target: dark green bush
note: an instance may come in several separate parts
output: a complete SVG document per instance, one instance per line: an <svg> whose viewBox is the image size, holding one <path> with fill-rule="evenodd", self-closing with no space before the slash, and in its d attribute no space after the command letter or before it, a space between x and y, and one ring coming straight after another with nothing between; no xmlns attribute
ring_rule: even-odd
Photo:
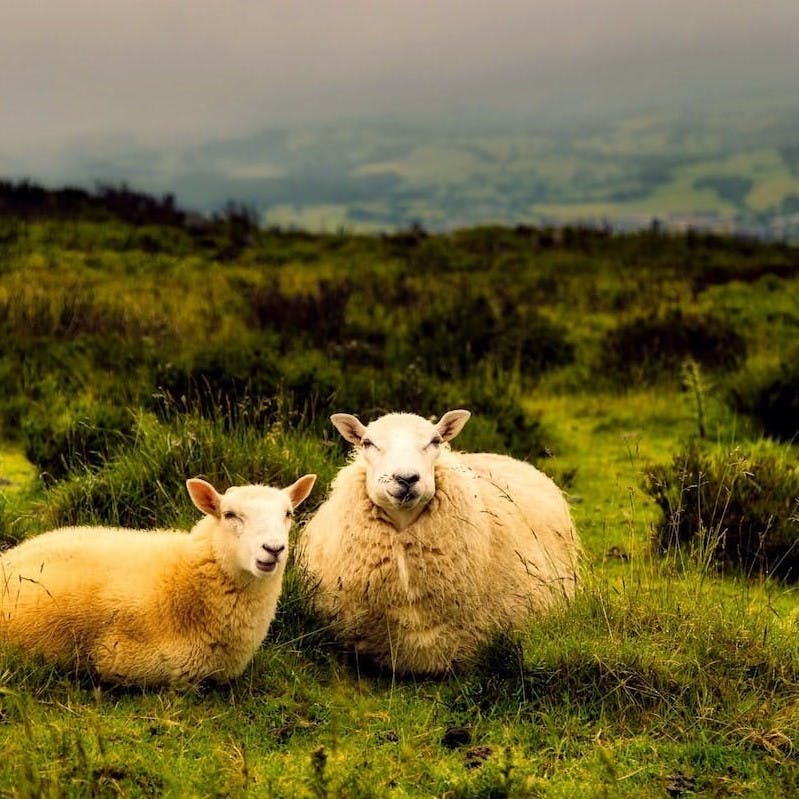
<svg viewBox="0 0 799 799"><path fill-rule="evenodd" d="M5 437L19 440L25 420L33 410L32 405L40 405L45 413L62 414L67 404L79 404L85 396L101 397L104 406L123 408L137 406L148 402L155 389L154 375L161 351L153 341L123 341L110 337L88 337L65 341L43 339L31 342L12 341L0 351L0 429Z"/></svg>
<svg viewBox="0 0 799 799"><path fill-rule="evenodd" d="M289 348L303 343L322 348L333 342L339 342L346 337L347 305L354 288L349 282L334 283L328 280L321 280L312 294L286 294L280 290L276 281L266 286L253 289L248 298L254 322L261 329L270 329L279 333L284 347Z"/></svg>
<svg viewBox="0 0 799 799"><path fill-rule="evenodd" d="M273 398L277 396L281 380L281 372L275 355L259 347L242 345L208 347L185 355L176 361L160 364L156 370L155 380L158 391L154 398L156 411L164 418L187 410L194 411L206 418L236 421L245 414L252 424L266 424L274 412Z"/></svg>
<svg viewBox="0 0 799 799"><path fill-rule="evenodd" d="M407 344L411 356L423 364L426 371L444 378L464 376L482 364L505 370L517 369L526 376L537 376L549 369L574 361L574 347L567 339L564 331L533 310L521 308L507 298L500 298L494 306L484 295L470 294L464 284L462 295L434 303L408 334Z"/></svg>
<svg viewBox="0 0 799 799"><path fill-rule="evenodd" d="M309 349L277 355L262 348L241 345L208 349L185 357L181 363L166 364L157 371L158 391L154 398L154 409L161 418L167 419L188 411L230 426L242 425L262 428L277 423L305 428L318 423L318 417L325 417L332 412L336 392L344 380L338 363L317 350Z"/></svg>
<svg viewBox="0 0 799 799"><path fill-rule="evenodd" d="M186 412L165 423L147 414L139 414L135 421L135 446L118 450L98 470L76 469L49 489L44 499L41 523L45 528L76 524L100 524L139 528L174 526L189 527L198 517L185 489L185 479L200 475L222 490L232 485L254 482L286 486L301 475L310 472L318 474L320 487L303 506L303 512L311 511L319 502L336 468L333 449L319 438L277 428L266 430L242 426L232 428L219 420L210 420Z"/></svg>
<svg viewBox="0 0 799 799"><path fill-rule="evenodd" d="M437 418L446 411L455 408L465 408L472 411L473 417L457 440L456 448L473 451L481 450L503 452L522 458L538 458L550 448L539 419L528 414L522 406L520 382L510 373L496 372L486 368L474 372L467 380L445 381L428 375L415 364L405 369L384 371L362 369L349 373L334 395L331 410L356 413L365 423L385 413L400 411L415 413L428 418Z"/></svg>
<svg viewBox="0 0 799 799"><path fill-rule="evenodd" d="M729 323L713 315L685 314L679 309L673 309L664 315L653 317L641 316L619 326L607 334L601 343L598 372L613 381L627 385L633 382L653 383L659 380L676 378L686 358L692 358L703 367L712 370L733 370L742 363L746 355L746 341Z"/></svg>
<svg viewBox="0 0 799 799"><path fill-rule="evenodd" d="M485 369L474 374L465 382L452 384L442 393L449 398L449 407L466 407L474 413L455 446L472 451L488 451L503 452L522 459L533 460L547 456L553 444L539 418L528 413L522 406L522 390L518 380L512 374Z"/></svg>
<svg viewBox="0 0 799 799"><path fill-rule="evenodd" d="M5 298L0 297L0 335L20 341L29 341L41 339L54 339L62 342L88 337L127 339L135 340L142 336L162 334L168 326L168 321L157 314L143 314L139 308L132 308L122 301L96 299L94 286L76 282L54 291L47 291L36 287L13 291Z"/></svg>
<svg viewBox="0 0 799 799"><path fill-rule="evenodd" d="M756 418L769 436L786 441L793 441L799 439L799 353L794 357L787 359L773 372L749 384L740 383L733 389L731 400L735 408Z"/></svg>
<svg viewBox="0 0 799 799"><path fill-rule="evenodd" d="M0 491L0 551L17 543L16 538L11 535L11 525L7 509L8 501L4 494Z"/></svg>
<svg viewBox="0 0 799 799"><path fill-rule="evenodd" d="M22 440L26 457L36 466L47 484L63 478L69 472L80 468L93 469L101 465L121 446L132 441L134 424L133 414L124 408L100 402L79 401L64 408L60 411L51 403L34 406L24 419L21 426Z"/></svg>
<svg viewBox="0 0 799 799"><path fill-rule="evenodd" d="M693 443L674 458L670 465L654 467L648 475L646 489L664 514L655 531L655 544L659 552L681 551L697 554L705 563L738 568L748 575L772 575L793 580L799 579L799 477L795 464L773 454L750 456L737 452L710 455Z"/></svg>

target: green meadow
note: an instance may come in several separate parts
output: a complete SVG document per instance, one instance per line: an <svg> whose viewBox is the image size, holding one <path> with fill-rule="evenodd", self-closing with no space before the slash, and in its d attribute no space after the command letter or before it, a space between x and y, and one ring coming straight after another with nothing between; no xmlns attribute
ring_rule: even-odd
<svg viewBox="0 0 799 799"><path fill-rule="evenodd" d="M197 516L183 487L186 477L201 475L221 489L240 482L287 484L308 471L320 474L293 535L317 508L348 452L327 418L341 410L369 419L393 409L433 416L463 406L474 413L455 445L464 450L495 450L530 460L559 482L569 498L585 550L578 596L562 613L534 620L519 633L499 632L469 668L434 681L379 672L341 647L311 613L311 598L290 564L276 621L245 675L231 684L190 690L122 689L9 652L0 652L0 797L73 797L791 797L799 794L799 551L799 446L799 247L695 233L667 234L658 229L624 235L580 228L480 227L432 235L417 227L392 234L310 234L288 228L263 228L235 207L202 224L161 209L137 214L135 196L127 209L94 205L70 212L8 213L0 219L0 541L4 547L63 523L190 527Z"/></svg>

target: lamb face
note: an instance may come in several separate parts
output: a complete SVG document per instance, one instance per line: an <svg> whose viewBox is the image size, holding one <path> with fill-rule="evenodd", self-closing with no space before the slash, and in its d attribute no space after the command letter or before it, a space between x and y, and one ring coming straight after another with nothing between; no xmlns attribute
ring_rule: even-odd
<svg viewBox="0 0 799 799"><path fill-rule="evenodd" d="M208 483L197 479L187 481L188 490L196 506L205 513L217 518L220 532L217 538L230 553L226 560L230 566L259 578L273 574L282 576L288 554L289 532L292 522L294 508L308 496L315 480L315 475L306 475L287 488L281 489L257 485L231 487L222 496Z"/></svg>
<svg viewBox="0 0 799 799"><path fill-rule="evenodd" d="M394 413L386 415L365 426L356 417L346 414L336 414L330 418L343 437L352 443L360 450L366 465L366 489L369 499L399 529L404 529L415 521L436 492L434 465L441 452L441 446L460 432L470 415L467 410L449 411L436 425L415 414Z"/></svg>

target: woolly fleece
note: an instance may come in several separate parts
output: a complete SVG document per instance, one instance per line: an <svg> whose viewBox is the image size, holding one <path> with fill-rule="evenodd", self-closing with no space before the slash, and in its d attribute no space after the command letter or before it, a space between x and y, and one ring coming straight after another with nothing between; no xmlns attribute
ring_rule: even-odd
<svg viewBox="0 0 799 799"><path fill-rule="evenodd" d="M400 673L436 674L465 664L494 631L518 627L528 617L545 612L573 595L577 577L578 541L566 501L555 483L531 465L502 455L482 453L467 454L443 451L435 466L436 493L418 520L401 532L381 519L365 491L366 464L360 454L336 476L330 495L305 528L297 557L313 587L317 611L333 626L344 641L379 664Z"/></svg>
<svg viewBox="0 0 799 799"><path fill-rule="evenodd" d="M230 546L216 517L207 515L189 533L176 531L144 531L115 528L62 528L29 539L0 556L0 644L36 653L61 666L76 666L95 671L103 679L117 683L187 685L208 677L222 682L240 675L260 645L274 616L286 561L282 558L273 572L261 579L231 564Z"/></svg>

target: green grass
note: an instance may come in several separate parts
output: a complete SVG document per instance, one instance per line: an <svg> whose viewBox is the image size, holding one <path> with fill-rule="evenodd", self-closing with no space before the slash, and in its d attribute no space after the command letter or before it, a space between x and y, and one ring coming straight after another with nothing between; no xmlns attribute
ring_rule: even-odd
<svg viewBox="0 0 799 799"><path fill-rule="evenodd" d="M646 463L664 458L695 425L685 398L648 391L635 395L531 399L552 425L558 442L556 456L543 466L556 474L576 469L570 492L587 553L583 585L573 606L562 616L534 624L521 639L495 644L474 672L439 681L403 679L374 675L307 640L286 639L279 625L243 677L230 686L200 692L122 691L10 657L1 660L3 721L0 732L7 756L0 765L0 793L12 796L162 795L167 796L589 796L661 797L670 785L689 786L693 796L790 796L799 783L799 768L792 757L799 740L797 606L792 590L777 585L740 582L651 558L646 542L655 512L640 488ZM463 727L470 741L451 748L443 743L450 728ZM631 559L605 556L614 547Z"/></svg>
<svg viewBox="0 0 799 799"><path fill-rule="evenodd" d="M33 478L34 470L30 464L16 446L4 442L0 447L0 488L6 496L18 492L29 484Z"/></svg>
<svg viewBox="0 0 799 799"><path fill-rule="evenodd" d="M285 484L306 471L318 471L321 480L300 517L300 528L347 457L325 417L332 409L364 413L400 397L440 414L442 402L481 406L460 441L505 448L524 447L566 489L585 550L581 587L571 607L512 636L497 636L470 671L431 681L381 674L345 655L309 614L307 597L292 568L269 638L239 681L190 691L121 690L2 651L0 662L0 796L483 797L793 797L799 792L799 606L795 586L722 574L682 552L656 558L650 545L659 512L644 488L651 464L666 463L700 432L697 399L674 374L646 386L603 373L597 358L607 332L653 308L721 316L746 336L748 359L734 372L702 370L702 415L708 448L769 449L755 420L737 416L727 399L732 386L756 382L759 371L789 357L799 324L794 249L651 235L610 238L587 232L473 230L440 237L401 238L262 232L229 264L167 230L149 230L164 249L149 255L135 245L139 231L116 224L38 222L7 252L0 275L0 323L15 347L0 354L2 442L0 475L0 533L7 544L57 523L92 522L189 526L196 515L183 490L183 479L201 473L221 486L253 478ZM485 299L489 308L533 310L560 328L574 355L535 375L521 365L501 370L498 349L461 373L435 377L445 356L458 355L461 336L475 346L488 340L490 321L446 316L456 332L420 359L409 352L410 335L430 311L461 297ZM341 324L322 342L292 323L322 279L350 287ZM291 313L274 325L253 323L253 293L276 282ZM104 404L133 413L133 426L98 437L63 426L84 417L115 425ZM44 483L22 452L39 457L49 443L65 457L63 474ZM799 449L780 444L787 469ZM331 299L321 313L341 312ZM164 398L169 379L178 394Z"/></svg>

